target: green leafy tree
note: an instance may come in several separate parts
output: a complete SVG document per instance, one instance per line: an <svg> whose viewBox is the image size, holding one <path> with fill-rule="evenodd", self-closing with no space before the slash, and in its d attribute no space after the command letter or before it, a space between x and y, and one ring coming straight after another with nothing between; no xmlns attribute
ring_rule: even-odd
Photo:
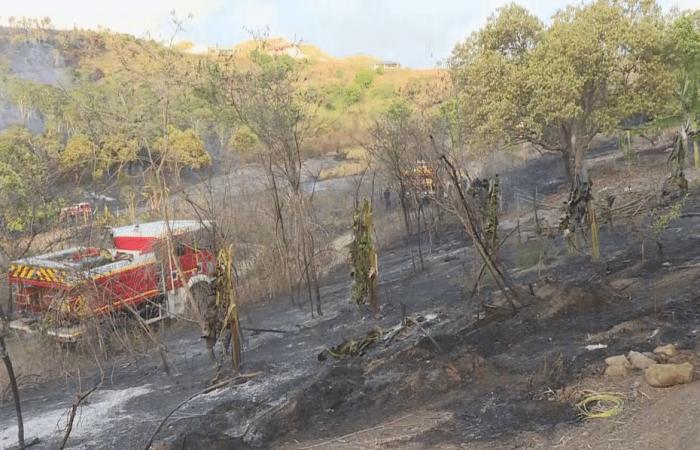
<svg viewBox="0 0 700 450"><path fill-rule="evenodd" d="M692 99L696 102L698 101L697 85L700 81L700 11L686 11L681 14L674 20L670 30L672 38L676 45L676 52L678 59L677 66L679 70L679 77L689 79L694 85L694 94Z"/></svg>
<svg viewBox="0 0 700 450"><path fill-rule="evenodd" d="M180 170L186 167L194 169L198 169L211 164L211 158L205 147L203 142L193 129L188 129L183 131L171 126L169 128L167 136L159 138L155 142L154 147L159 158L163 161L164 165L170 168L174 173L179 175Z"/></svg>
<svg viewBox="0 0 700 450"><path fill-rule="evenodd" d="M228 147L232 150L238 151L247 154L253 153L259 145L259 140L253 131L248 126L241 126L235 130L229 141Z"/></svg>
<svg viewBox="0 0 700 450"><path fill-rule="evenodd" d="M700 150L698 146L698 127L698 119L700 115L700 11L689 11L683 13L675 19L671 27L671 36L676 45L675 53L677 57L676 65L677 71L676 94L677 104L682 120L678 138L674 146L674 151L679 151L679 156L684 160L692 141L694 152L695 167L700 167ZM685 161L677 161L683 165ZM678 168L682 174L682 166Z"/></svg>
<svg viewBox="0 0 700 450"><path fill-rule="evenodd" d="M584 159L593 139L597 134L615 129L624 120L634 116L654 117L667 106L673 85L669 70L670 43L664 18L655 2L646 0L632 1L598 0L593 3L564 8L553 17L551 25L545 26L525 9L513 4L500 9L488 19L486 26L455 47L450 63L453 76L462 101L461 114L474 137L472 144L500 142L528 142L542 149L559 152L563 159L567 174L573 183L576 175L587 180Z"/></svg>
<svg viewBox="0 0 700 450"><path fill-rule="evenodd" d="M0 218L3 234L21 233L35 231L44 223L51 219L56 214L56 204L50 199L49 192L50 181L47 160L36 140L25 128L15 126L0 132Z"/></svg>
<svg viewBox="0 0 700 450"><path fill-rule="evenodd" d="M66 146L60 158L60 166L64 171L82 176L86 168L90 169L90 175L95 179L99 179L103 172L98 160L98 146L87 136L83 134L75 134L67 141Z"/></svg>
<svg viewBox="0 0 700 450"><path fill-rule="evenodd" d="M138 160L139 154L139 144L137 139L123 134L113 134L107 136L102 143L100 150L100 162L103 169L111 175L120 173L122 168L126 167Z"/></svg>

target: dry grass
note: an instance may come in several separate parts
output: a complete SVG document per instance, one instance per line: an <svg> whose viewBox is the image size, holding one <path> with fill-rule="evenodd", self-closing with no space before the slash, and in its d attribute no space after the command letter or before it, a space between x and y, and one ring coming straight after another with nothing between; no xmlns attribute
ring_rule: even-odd
<svg viewBox="0 0 700 450"><path fill-rule="evenodd" d="M26 381L31 380L32 383L43 381L65 374L73 374L82 368L91 366L94 362L84 354L74 351L68 346L64 346L52 340L36 335L13 335L7 340L8 350L21 392L26 386ZM8 377L3 367L0 371L0 394L8 385ZM0 397L0 403L4 400Z"/></svg>
<svg viewBox="0 0 700 450"><path fill-rule="evenodd" d="M367 167L366 163L351 161L345 161L331 168L321 170L318 177L322 180L360 175Z"/></svg>
<svg viewBox="0 0 700 450"><path fill-rule="evenodd" d="M110 323L95 320L88 323L88 330L78 342L67 344L61 343L50 337L39 334L11 333L6 342L21 391L34 384L58 377L78 377L80 374L95 367L103 367L104 363L114 357L133 358L147 353L154 348L154 344L137 325L136 320L122 318ZM3 400L2 394L9 384L7 374L4 368L0 368L0 404ZM158 327L151 326L155 340L161 339Z"/></svg>
<svg viewBox="0 0 700 450"><path fill-rule="evenodd" d="M369 155L367 151L364 147L360 146L355 146L346 149L343 151L345 160L367 161L369 159Z"/></svg>

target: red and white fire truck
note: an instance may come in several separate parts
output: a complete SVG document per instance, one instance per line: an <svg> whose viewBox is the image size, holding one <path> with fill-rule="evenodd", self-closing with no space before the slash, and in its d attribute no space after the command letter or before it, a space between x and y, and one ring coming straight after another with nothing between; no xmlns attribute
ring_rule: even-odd
<svg viewBox="0 0 700 450"><path fill-rule="evenodd" d="M68 222L66 223L76 222L82 219L83 223L87 223L92 215L93 213L93 209L92 205L88 202L83 202L65 207L60 210L59 218L59 222Z"/></svg>
<svg viewBox="0 0 700 450"><path fill-rule="evenodd" d="M149 323L183 314L186 303L185 284L191 288L197 285L207 289L215 270L215 256L201 241L205 224L197 221L173 220L168 224L173 237L174 256L164 249L168 226L165 221L160 221L126 226L111 229L113 248L75 247L15 261L10 265L9 282L13 298L15 319L9 324L12 328L30 332L42 328L51 336L63 341L76 341L84 331L86 317L98 318L122 311L137 312ZM178 260L184 279L180 278L174 257Z"/></svg>

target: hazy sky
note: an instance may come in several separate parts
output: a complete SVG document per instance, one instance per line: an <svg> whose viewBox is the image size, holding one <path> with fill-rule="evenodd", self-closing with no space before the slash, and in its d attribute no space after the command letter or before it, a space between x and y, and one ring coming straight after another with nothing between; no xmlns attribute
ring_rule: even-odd
<svg viewBox="0 0 700 450"><path fill-rule="evenodd" d="M94 28L102 25L113 30L142 36L148 33L157 38L170 36L169 13L173 9L180 18L192 13L192 19L186 22L186 31L178 37L205 45L228 46L250 38L250 31L269 29L271 35L315 44L331 55L340 56L362 53L393 60L412 67L431 67L447 56L455 43L482 25L490 13L510 1L426 0L119 0L0 0L0 22L6 23L8 16L50 17L58 28ZM545 20L558 9L577 0L522 0L518 2ZM658 0L663 7L700 8L700 0Z"/></svg>

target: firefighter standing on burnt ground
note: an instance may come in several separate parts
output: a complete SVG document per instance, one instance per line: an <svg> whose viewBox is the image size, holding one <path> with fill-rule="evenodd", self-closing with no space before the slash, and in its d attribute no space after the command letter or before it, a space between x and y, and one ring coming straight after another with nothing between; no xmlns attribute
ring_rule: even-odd
<svg viewBox="0 0 700 450"><path fill-rule="evenodd" d="M383 196L384 200L385 210L388 211L390 210L392 205L391 198L391 192L388 185L383 192Z"/></svg>

